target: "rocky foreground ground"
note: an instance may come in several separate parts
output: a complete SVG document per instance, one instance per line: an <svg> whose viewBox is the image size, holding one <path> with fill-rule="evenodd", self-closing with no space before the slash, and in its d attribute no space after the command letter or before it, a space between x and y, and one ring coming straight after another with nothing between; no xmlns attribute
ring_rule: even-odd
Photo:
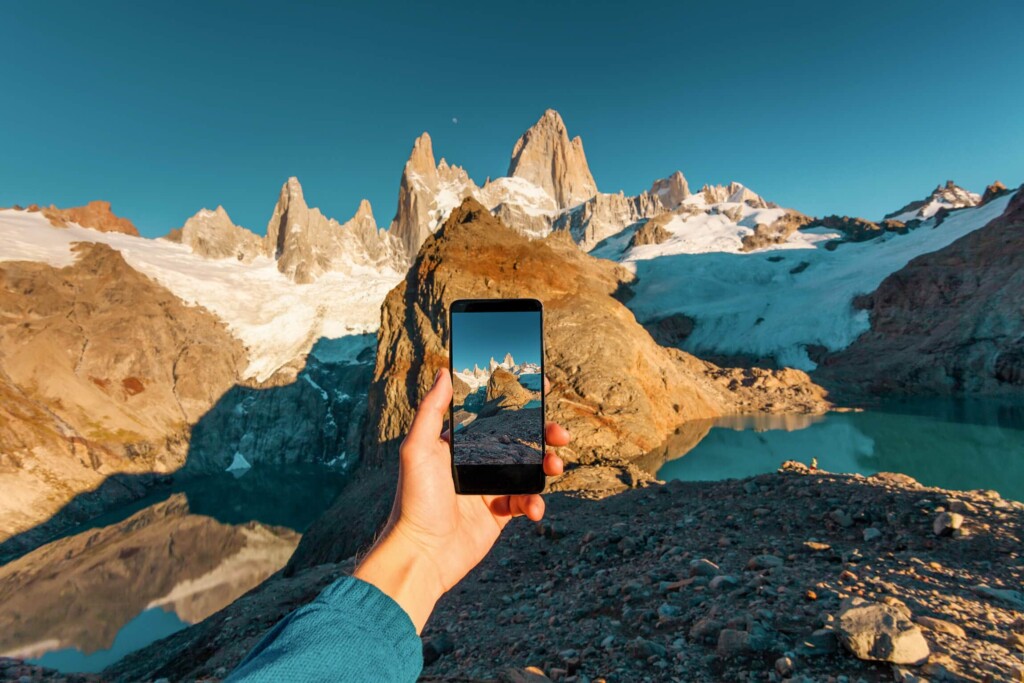
<svg viewBox="0 0 1024 683"><path fill-rule="evenodd" d="M543 457L541 446L543 417L539 408L502 409L491 416L477 418L455 435L456 463L461 465L476 464L541 464Z"/></svg>
<svg viewBox="0 0 1024 683"><path fill-rule="evenodd" d="M426 665L422 680L441 681L784 681L1021 681L1024 676L1024 504L1006 501L991 491L953 492L924 487L905 475L836 475L791 464L778 473L725 482L674 482L633 490L597 502L552 494L547 519L538 526L518 519L484 563L440 603L424 633ZM333 578L351 569L351 563L323 565L271 580L206 621L134 654L104 674L103 681L220 680L277 619L310 599ZM0 662L0 674L10 680L49 680L57 676L16 664Z"/></svg>

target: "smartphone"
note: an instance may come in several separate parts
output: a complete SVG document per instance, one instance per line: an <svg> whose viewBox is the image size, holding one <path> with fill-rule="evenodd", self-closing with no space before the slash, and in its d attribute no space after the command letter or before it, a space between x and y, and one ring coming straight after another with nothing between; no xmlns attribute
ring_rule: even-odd
<svg viewBox="0 0 1024 683"><path fill-rule="evenodd" d="M460 494L511 494L540 493L546 480L543 471L545 417L543 319L542 305L537 299L473 299L453 301L449 310L449 358L454 390L449 416L451 459L456 492Z"/></svg>

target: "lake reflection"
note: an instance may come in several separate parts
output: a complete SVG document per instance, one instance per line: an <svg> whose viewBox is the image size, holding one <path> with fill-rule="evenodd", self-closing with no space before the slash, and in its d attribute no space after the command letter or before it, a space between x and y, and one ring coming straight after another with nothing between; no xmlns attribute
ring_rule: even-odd
<svg viewBox="0 0 1024 683"><path fill-rule="evenodd" d="M871 474L882 470L906 473L926 485L958 490L993 489L1010 499L1024 500L1024 406L993 401L927 399L887 403L863 412L831 413L821 416L734 416L696 424L705 435L683 441L674 449L671 444L648 456L647 467L664 480L714 480L745 477L776 470L783 461L792 459L808 463L814 457L825 471Z"/></svg>
<svg viewBox="0 0 1024 683"><path fill-rule="evenodd" d="M107 515L0 568L0 653L65 671L98 672L133 651L211 615L259 584L287 562L307 525L334 499L344 479L321 468L296 466L291 468L256 468L238 480L227 474L190 481L176 491L167 491Z"/></svg>

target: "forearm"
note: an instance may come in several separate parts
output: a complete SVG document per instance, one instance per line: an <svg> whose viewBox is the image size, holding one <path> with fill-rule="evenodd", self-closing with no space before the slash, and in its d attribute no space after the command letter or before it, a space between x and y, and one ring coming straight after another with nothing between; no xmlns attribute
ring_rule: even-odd
<svg viewBox="0 0 1024 683"><path fill-rule="evenodd" d="M400 530L391 529L374 546L357 567L353 576L373 585L396 602L409 615L417 634L421 632L434 607L445 591L438 578L438 571L432 560L403 535Z"/></svg>
<svg viewBox="0 0 1024 683"><path fill-rule="evenodd" d="M422 644L408 615L394 600L374 586L353 577L344 577L329 586L311 603L293 612L270 630L227 680L233 683L258 683L274 681L322 681L359 682L371 680L392 683L416 681L422 667Z"/></svg>

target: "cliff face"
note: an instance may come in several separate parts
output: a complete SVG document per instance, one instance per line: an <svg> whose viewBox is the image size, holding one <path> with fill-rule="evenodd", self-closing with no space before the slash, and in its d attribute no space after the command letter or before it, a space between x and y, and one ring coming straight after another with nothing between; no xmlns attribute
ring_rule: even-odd
<svg viewBox="0 0 1024 683"><path fill-rule="evenodd" d="M129 267L119 253L102 244L78 244L78 258L73 265L59 269L41 263L0 262L0 412L6 417L0 423L0 542L51 516L78 493L92 489L116 473L170 472L184 463L189 429L238 378L246 360L243 347L207 310L185 304L161 286ZM76 512L88 516L87 504Z"/></svg>
<svg viewBox="0 0 1024 683"><path fill-rule="evenodd" d="M826 359L819 373L821 380L858 393L885 394L992 394L1019 393L1024 385L1024 193L1018 191L1001 216L940 250L919 256L885 279L875 292L858 303L870 311L871 327L848 348Z"/></svg>

